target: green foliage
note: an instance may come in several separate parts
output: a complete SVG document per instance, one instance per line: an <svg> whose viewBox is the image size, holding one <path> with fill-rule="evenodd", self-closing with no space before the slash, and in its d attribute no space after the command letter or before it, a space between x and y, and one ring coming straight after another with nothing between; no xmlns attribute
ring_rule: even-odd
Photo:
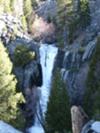
<svg viewBox="0 0 100 133"><path fill-rule="evenodd" d="M77 13L77 14L73 12L72 15L73 19L72 17L71 22L70 20L68 25L69 29L69 38L68 36L69 40L68 40L70 44L71 43L72 43L75 38L76 31L80 29L81 28L85 28L90 24L91 20L90 13L89 4L88 0L80 0L80 7Z"/></svg>
<svg viewBox="0 0 100 133"><path fill-rule="evenodd" d="M78 53L82 55L85 51L85 47L81 46L78 51Z"/></svg>
<svg viewBox="0 0 100 133"><path fill-rule="evenodd" d="M70 0L64 0L60 1L62 0L57 0L57 5L58 7L57 14L52 20L52 21L55 25L57 30L56 34L57 32L56 36L59 48L60 47L64 47L64 42L66 42L68 37L65 37L64 32L69 32L68 31L68 21L70 14L68 17L68 12L71 12L72 10L72 1ZM66 31L65 30L66 27Z"/></svg>
<svg viewBox="0 0 100 133"><path fill-rule="evenodd" d="M65 40L64 40L63 36L62 36L64 32L64 30L63 30L66 25L67 29L68 33L69 31L68 35L67 39L69 39L66 41L70 44L72 44L72 42L76 39L80 32L79 31L83 29L84 28L85 28L90 24L91 20L90 13L89 4L88 0L80 0L79 5L78 7L80 8L76 11L78 12L74 11L73 10L73 4L72 0L65 0L61 1L59 0L57 1L58 3L58 13L56 17L55 16L56 20L57 32L57 39L58 43L62 44L63 43L67 40ZM59 39L60 38L62 39Z"/></svg>
<svg viewBox="0 0 100 133"><path fill-rule="evenodd" d="M24 120L21 116L21 113L18 107L18 103L23 101L23 98L21 94L20 93L16 93L16 84L17 82L15 77L12 73L12 67L13 67L11 62L6 51L6 50L1 42L0 43L0 119L5 121L6 122L7 122L18 128L21 128L24 124ZM20 125L21 124L23 125Z"/></svg>
<svg viewBox="0 0 100 133"><path fill-rule="evenodd" d="M4 8L4 12L9 13L7 12L11 12L10 1L11 0L7 0L3 3L5 4Z"/></svg>
<svg viewBox="0 0 100 133"><path fill-rule="evenodd" d="M64 46L64 40L63 35L60 34L62 33L57 33L57 38L56 36L57 42L60 44L56 45L60 48L63 48Z"/></svg>
<svg viewBox="0 0 100 133"><path fill-rule="evenodd" d="M90 14L89 4L88 0L81 0L80 5L80 24L82 28L86 28L90 23L91 19Z"/></svg>
<svg viewBox="0 0 100 133"><path fill-rule="evenodd" d="M45 121L47 133L64 133L70 130L71 130L71 126L70 109L69 99L68 98L67 91L60 76L60 73L57 71L53 80L53 83L51 91L51 95L50 95L48 104L47 109Z"/></svg>
<svg viewBox="0 0 100 133"><path fill-rule="evenodd" d="M29 32L31 32L30 28L31 30L32 28L31 19L32 9L33 11L32 6L32 1L30 0L24 0L24 19L23 17L24 27L26 24L25 24L27 21L27 26ZM26 21L26 22L25 22L25 21Z"/></svg>
<svg viewBox="0 0 100 133"><path fill-rule="evenodd" d="M74 66L75 67L73 67L69 69L71 73L72 71L72 73L75 72L79 72L79 68L78 68Z"/></svg>
<svg viewBox="0 0 100 133"><path fill-rule="evenodd" d="M84 108L88 115L93 118L94 117L98 119L100 119L100 38L98 38L96 49L90 64L90 69L88 75L87 84L87 88L84 99ZM98 116L99 114L99 118Z"/></svg>
<svg viewBox="0 0 100 133"><path fill-rule="evenodd" d="M15 9L14 8L14 3L18 0L10 0L10 6L12 13Z"/></svg>
<svg viewBox="0 0 100 133"><path fill-rule="evenodd" d="M23 67L30 62L35 58L35 52L29 50L29 48L27 48L27 47L23 45L20 45L16 47L14 54L14 64L17 66L22 66Z"/></svg>
<svg viewBox="0 0 100 133"><path fill-rule="evenodd" d="M23 16L21 16L21 20L24 30L28 29L27 28L27 23L26 18L23 14Z"/></svg>
<svg viewBox="0 0 100 133"><path fill-rule="evenodd" d="M24 14L27 19L30 15L32 11L32 5L31 0L24 0Z"/></svg>
<svg viewBox="0 0 100 133"><path fill-rule="evenodd" d="M69 29L68 42L71 43L72 43L75 38L75 34L77 30L79 27L79 17L77 16L75 16L69 23L68 25Z"/></svg>
<svg viewBox="0 0 100 133"><path fill-rule="evenodd" d="M0 0L0 8L2 11L0 12L4 12L7 13L11 12L10 2L12 1L8 0Z"/></svg>
<svg viewBox="0 0 100 133"><path fill-rule="evenodd" d="M37 4L36 0L31 0L32 6L34 9L37 5Z"/></svg>

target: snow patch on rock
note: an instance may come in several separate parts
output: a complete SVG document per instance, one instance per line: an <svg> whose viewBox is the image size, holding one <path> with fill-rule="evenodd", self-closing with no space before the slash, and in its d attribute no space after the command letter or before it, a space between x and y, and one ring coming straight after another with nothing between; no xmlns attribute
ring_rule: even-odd
<svg viewBox="0 0 100 133"><path fill-rule="evenodd" d="M23 132L19 131L10 125L2 121L0 121L0 133L21 133Z"/></svg>
<svg viewBox="0 0 100 133"><path fill-rule="evenodd" d="M97 121L93 123L91 127L92 130L98 133L100 133L100 121Z"/></svg>

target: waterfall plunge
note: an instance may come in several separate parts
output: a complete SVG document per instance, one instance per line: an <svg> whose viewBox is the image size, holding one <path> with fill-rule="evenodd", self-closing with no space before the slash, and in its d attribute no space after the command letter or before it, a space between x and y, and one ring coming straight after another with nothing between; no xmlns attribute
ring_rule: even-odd
<svg viewBox="0 0 100 133"><path fill-rule="evenodd" d="M40 104L43 115L43 119L45 117L45 113L47 108L47 104L50 92L50 88L52 75L52 72L54 64L55 58L57 54L58 49L52 45L44 44L42 44L40 48L40 62L42 67L43 77L43 83L42 87L39 88L41 92ZM31 128L29 130L30 133L44 133L44 131L37 117L36 118L35 125ZM39 114L39 107L37 110L37 113L41 120L41 118Z"/></svg>

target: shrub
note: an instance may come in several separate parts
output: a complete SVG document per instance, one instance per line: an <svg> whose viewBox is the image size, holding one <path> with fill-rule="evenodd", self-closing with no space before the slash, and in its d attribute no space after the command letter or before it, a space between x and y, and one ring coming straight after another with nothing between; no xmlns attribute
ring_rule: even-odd
<svg viewBox="0 0 100 133"><path fill-rule="evenodd" d="M20 66L24 67L26 65L34 59L35 59L35 52L29 50L29 48L27 48L27 47L23 45L20 45L16 47L14 54L14 63L16 66Z"/></svg>

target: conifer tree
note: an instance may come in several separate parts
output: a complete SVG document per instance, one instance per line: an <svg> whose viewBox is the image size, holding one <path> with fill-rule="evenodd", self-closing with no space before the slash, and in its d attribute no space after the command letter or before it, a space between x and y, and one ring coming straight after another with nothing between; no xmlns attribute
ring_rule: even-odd
<svg viewBox="0 0 100 133"><path fill-rule="evenodd" d="M61 133L65 133L71 129L71 124L70 119L71 121L70 114L70 106L68 97L67 92L67 91L60 76L60 73L57 71L53 80L53 84L52 86L51 93L50 95L48 104L47 109L45 121L47 133L56 133L54 132Z"/></svg>
<svg viewBox="0 0 100 133"><path fill-rule="evenodd" d="M100 36L98 39L96 48L90 64L90 67L87 80L87 89L85 93L84 100L84 108L86 112L89 116L91 118L95 118L100 120Z"/></svg>
<svg viewBox="0 0 100 133"><path fill-rule="evenodd" d="M20 111L17 105L19 101L20 102L21 102L23 98L22 97L21 93L16 93L16 84L17 82L15 77L12 73L12 67L13 67L11 62L8 56L7 50L5 48L1 42L0 43L0 120L2 120L9 123L18 128L21 128L19 127L23 126L24 120L21 115Z"/></svg>
<svg viewBox="0 0 100 133"><path fill-rule="evenodd" d="M79 10L80 14L80 19L81 27L84 28L85 28L90 24L91 20L90 14L89 1L87 0L80 0L80 12Z"/></svg>

